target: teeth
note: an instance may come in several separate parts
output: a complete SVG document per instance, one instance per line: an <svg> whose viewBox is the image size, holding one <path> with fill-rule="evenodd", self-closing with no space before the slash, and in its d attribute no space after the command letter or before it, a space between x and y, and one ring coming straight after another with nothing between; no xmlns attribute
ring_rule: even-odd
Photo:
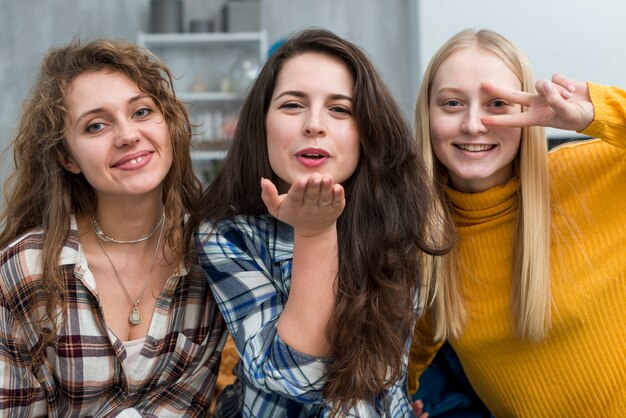
<svg viewBox="0 0 626 418"><path fill-rule="evenodd" d="M130 160L129 163L133 164L137 164L145 159L145 157L141 156L143 157L139 157L135 159Z"/></svg>
<svg viewBox="0 0 626 418"><path fill-rule="evenodd" d="M480 144L458 144L457 147L463 150L471 152L476 152L487 151L494 148L495 146L496 145Z"/></svg>

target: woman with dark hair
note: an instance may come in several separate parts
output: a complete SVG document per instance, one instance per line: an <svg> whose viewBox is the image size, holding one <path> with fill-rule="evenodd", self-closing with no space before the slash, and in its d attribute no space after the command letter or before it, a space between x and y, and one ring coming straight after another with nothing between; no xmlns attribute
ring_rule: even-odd
<svg viewBox="0 0 626 418"><path fill-rule="evenodd" d="M207 416L221 351L228 332L209 289L205 272L193 262L189 232L185 233L185 219L202 189L192 170L190 156L191 129L186 108L175 96L169 69L149 52L133 44L118 41L98 40L51 49L44 59L38 79L24 105L16 136L13 142L15 169L6 186L0 247L0 416Z"/></svg>
<svg viewBox="0 0 626 418"><path fill-rule="evenodd" d="M393 98L363 50L326 30L308 29L285 41L269 58L244 103L233 142L220 174L205 192L199 208L201 260L241 358L235 372L239 380L219 398L215 416L294 417L337 415L403 417L413 415L406 391L407 355L413 324L427 293L428 283L419 265L424 253L441 254L447 250L432 245L424 233L429 223L433 196L410 129Z"/></svg>

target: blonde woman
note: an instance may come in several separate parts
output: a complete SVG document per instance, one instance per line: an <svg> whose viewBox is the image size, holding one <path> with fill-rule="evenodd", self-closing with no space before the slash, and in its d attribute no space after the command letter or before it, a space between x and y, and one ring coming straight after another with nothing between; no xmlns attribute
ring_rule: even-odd
<svg viewBox="0 0 626 418"><path fill-rule="evenodd" d="M623 106L626 91L572 81L562 76L536 83L540 91L536 94L531 69L523 53L510 41L493 31L465 31L454 36L434 55L426 71L416 107L417 135L436 187L448 202L439 210L455 222L458 240L453 252L443 257L436 280L434 301L420 327L416 329L410 375L416 379L440 342L450 340L474 389L495 416L624 416L626 412L626 359L624 355L626 312L626 258L623 253L626 234L626 117ZM575 130L600 139L564 145L548 154L543 130L533 124Z"/></svg>

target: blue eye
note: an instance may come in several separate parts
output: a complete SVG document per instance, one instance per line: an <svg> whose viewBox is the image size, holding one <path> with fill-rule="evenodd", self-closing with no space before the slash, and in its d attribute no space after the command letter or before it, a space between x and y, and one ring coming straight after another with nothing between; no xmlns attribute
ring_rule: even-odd
<svg viewBox="0 0 626 418"><path fill-rule="evenodd" d="M86 125L85 131L89 133L96 133L104 129L104 124L102 123L94 123L87 126Z"/></svg>
<svg viewBox="0 0 626 418"><path fill-rule="evenodd" d="M139 109L136 113L135 111L135 115L139 117L143 117L148 116L151 112L152 114L152 110L148 108L141 108L143 109Z"/></svg>

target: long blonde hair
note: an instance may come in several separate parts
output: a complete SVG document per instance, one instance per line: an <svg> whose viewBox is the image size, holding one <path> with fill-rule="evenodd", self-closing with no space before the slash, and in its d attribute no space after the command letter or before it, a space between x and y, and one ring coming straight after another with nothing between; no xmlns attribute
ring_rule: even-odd
<svg viewBox="0 0 626 418"><path fill-rule="evenodd" d="M518 156L521 186L519 194L520 202L513 251L514 256L511 316L516 334L522 339L538 341L546 337L551 323L550 242L550 210L549 181L547 157L547 146L543 127L522 128L521 146ZM415 109L416 135L427 167L432 175L433 185L440 194L442 201L446 201L443 186L447 180L447 169L435 156L432 149L429 121L429 101L432 82L442 63L451 55L459 50L471 47L479 47L497 55L519 79L525 92L535 92L531 66L522 51L504 36L489 30L465 30L455 35L441 47L431 60L425 72ZM430 260L437 266L432 304L432 318L436 340L460 336L468 315L457 273L465 267L460 265L455 249L449 254ZM438 207L436 215L452 219L449 204Z"/></svg>

